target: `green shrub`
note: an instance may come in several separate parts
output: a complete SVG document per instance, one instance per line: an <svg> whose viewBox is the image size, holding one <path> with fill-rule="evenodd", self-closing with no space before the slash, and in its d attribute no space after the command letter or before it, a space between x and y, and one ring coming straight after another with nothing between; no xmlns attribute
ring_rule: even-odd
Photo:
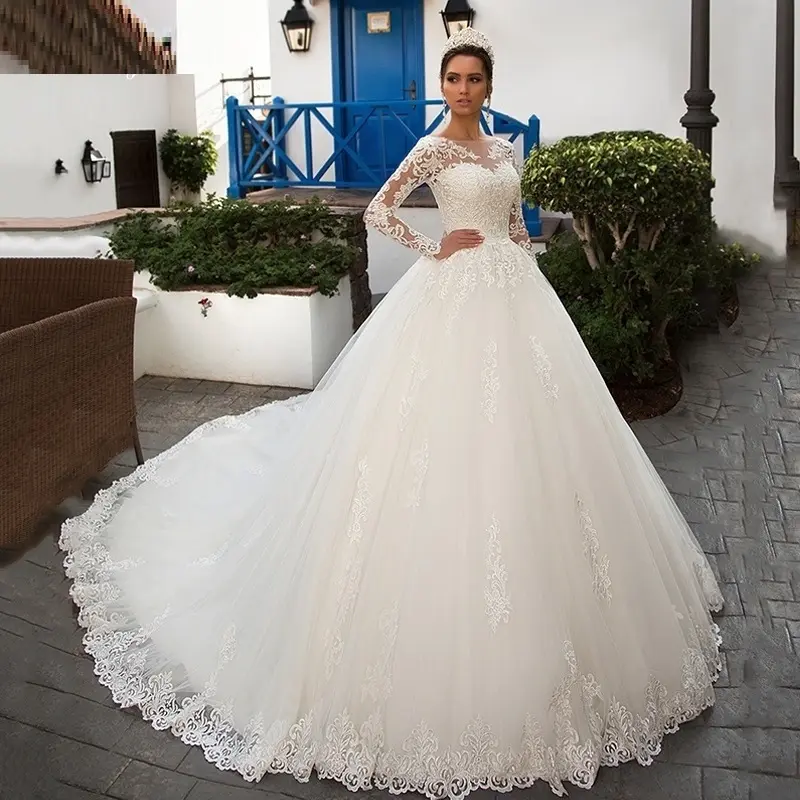
<svg viewBox="0 0 800 800"><path fill-rule="evenodd" d="M196 136L181 134L174 129L169 129L161 138L159 145L162 167L174 188L196 193L199 192L207 180L215 171L218 159L217 149L211 131L204 131Z"/></svg>
<svg viewBox="0 0 800 800"><path fill-rule="evenodd" d="M737 279L748 271L757 259L739 246L716 243L707 197L713 183L706 157L687 142L647 131L626 131L565 138L555 144L532 151L523 170L523 194L530 203L573 216L574 232L551 245L539 263L568 309L606 380L649 379L670 356L676 343L718 311L720 301L734 292ZM709 312L707 298L715 298Z"/></svg>
<svg viewBox="0 0 800 800"><path fill-rule="evenodd" d="M315 287L326 296L335 295L341 277L349 271L357 252L354 244L355 220L352 216L336 214L317 200L299 205L284 200L262 204L213 197L201 204L179 206L167 213L140 212L129 216L116 225L110 237L111 249L116 257L134 259L137 270L149 270L157 287L167 290L193 285L226 286L229 295L254 297L260 289L280 287Z"/></svg>
<svg viewBox="0 0 800 800"><path fill-rule="evenodd" d="M690 249L668 236L656 250L626 250L602 269L592 269L589 265L581 242L573 233L563 233L538 258L539 265L559 295L605 379L610 383L632 379L642 383L653 377L660 366L670 359L673 348L701 325L709 322L709 312L716 323L720 299L729 298L735 287L735 279L749 271L757 259L738 245L725 245L702 240ZM716 303L710 313L700 301L712 287Z"/></svg>
<svg viewBox="0 0 800 800"><path fill-rule="evenodd" d="M570 213L574 218L575 231L584 247L590 266L597 268L626 248L655 249L666 226L704 211L706 194L713 183L709 165L704 155L688 142L648 131L622 131L564 138L553 145L540 147L532 152L526 162L523 174L523 192L529 202L557 212ZM611 242L611 253L607 253L606 241Z"/></svg>
<svg viewBox="0 0 800 800"><path fill-rule="evenodd" d="M652 374L653 361L649 339L649 320L638 312L627 293L617 291L609 271L591 270L580 242L573 234L561 234L553 240L545 253L537 258L540 267L560 297L605 379L610 382L624 375L644 380Z"/></svg>

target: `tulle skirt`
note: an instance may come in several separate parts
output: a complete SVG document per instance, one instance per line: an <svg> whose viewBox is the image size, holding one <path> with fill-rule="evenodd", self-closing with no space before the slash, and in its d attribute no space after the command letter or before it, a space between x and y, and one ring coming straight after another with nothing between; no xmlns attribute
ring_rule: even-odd
<svg viewBox="0 0 800 800"><path fill-rule="evenodd" d="M509 240L488 243L440 262L420 259L378 307L312 394L210 422L99 495L86 513L65 523L60 543L97 675L121 706L137 706L152 724L202 748L208 761L255 781L271 771L336 779L353 790L372 787L420 792L431 798L458 798L479 787L502 791L544 780L560 795L566 781L588 788L602 765L652 761L665 734L711 705L719 661L717 630L710 615L723 601L708 563L660 478L622 417L561 303L529 254Z"/></svg>

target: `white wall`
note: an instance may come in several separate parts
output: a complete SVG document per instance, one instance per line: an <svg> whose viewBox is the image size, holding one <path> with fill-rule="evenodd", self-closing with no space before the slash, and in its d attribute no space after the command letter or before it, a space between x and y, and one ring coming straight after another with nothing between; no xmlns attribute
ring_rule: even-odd
<svg viewBox="0 0 800 800"><path fill-rule="evenodd" d="M311 47L308 53L289 53L280 22L291 7L291 0L270 0L268 22L273 88L274 95L282 97L287 102L331 102L333 98L331 60L330 5L324 0L307 9L315 23L312 34Z"/></svg>
<svg viewBox="0 0 800 800"><path fill-rule="evenodd" d="M315 21L309 53L290 53L286 45L282 28L280 23L292 4L283 0L272 0L269 4L269 18L268 27L271 51L273 96L284 98L285 103L330 103L333 99L333 87L331 67L331 49L330 6L326 0L319 1L306 9ZM312 138L315 170L321 168L333 151L332 137L317 120L312 120ZM304 131L301 119L294 129L288 143L288 154L301 169L306 169ZM335 170L332 166L323 179L335 181ZM331 111L322 109L321 113L332 123Z"/></svg>
<svg viewBox="0 0 800 800"><path fill-rule="evenodd" d="M270 40L267 30L270 20L267 0L234 0L228 3L214 2L210 0L171 0L177 4L177 28L179 32L180 43L176 51L178 73L190 73L195 76L197 117L198 130L211 130L216 140L219 157L216 173L206 183L205 192L225 195L228 186L227 125L224 103L225 97L234 93L243 102L249 102L249 82L220 84L220 77L235 78L246 76L252 66L255 76L270 76ZM256 82L256 94L269 93L269 82Z"/></svg>
<svg viewBox="0 0 800 800"><path fill-rule="evenodd" d="M775 158L774 153L775 65L776 5L758 0L726 0L712 5L712 60L711 85L717 95L714 110L721 122L714 132L713 161L717 185L713 210L724 232L772 255L785 254L786 234L786 213L773 207Z"/></svg>
<svg viewBox="0 0 800 800"><path fill-rule="evenodd" d="M690 4L648 0L605 0L601 3L572 0L549 3L532 3L528 0L470 0L476 11L476 26L493 40L497 62L493 106L524 121L533 113L541 118L543 141L550 142L570 134L584 134L606 129L651 129L680 138L686 135L679 121L686 111L683 96L689 85L690 37ZM757 0L728 0L712 5L712 87L717 95L715 110L720 119L714 140L715 214L723 230L766 252L779 253L785 249L785 217L773 208L775 4ZM327 102L332 96L329 4L317 1L308 11L316 21L310 53L290 54L285 46L279 23L290 4L271 2L269 32L272 47L274 92L290 102ZM425 0L427 98L440 98L438 71L445 34L441 19L442 0ZM318 145L324 158L329 152L325 138Z"/></svg>
<svg viewBox="0 0 800 800"><path fill-rule="evenodd" d="M97 184L85 183L80 161L87 138L108 158L113 159L111 132L121 130L154 129L158 139L170 126L187 133L195 132L193 79L191 75L140 75L129 80L125 75L6 75L0 76L0 107L16 109L14 113L4 116L0 131L0 217L54 217L92 214L117 208L112 162L112 177ZM54 172L56 159L62 159L69 172L57 177ZM169 183L162 173L161 178L162 203L169 198Z"/></svg>
<svg viewBox="0 0 800 800"><path fill-rule="evenodd" d="M607 0L602 3L568 0L532 7L528 0L506 0L502 12L492 0L473 0L477 26L495 42L497 64L494 106L523 120L533 112L541 118L543 142L555 141L565 135L585 134L607 129L650 129L678 137L687 135L679 122L686 110L683 97L689 85L690 41L690 4L648 0ZM773 207L774 134L775 7L760 0L727 0L712 4L711 85L717 96L714 109L721 122L714 132L713 167L717 183L713 212L724 233L744 240L764 252L777 255L786 249L786 215ZM435 74L444 33L434 1L426 4L428 32L436 32L436 49L429 40L429 96L439 89ZM525 18L531 35L520 36L519 20Z"/></svg>

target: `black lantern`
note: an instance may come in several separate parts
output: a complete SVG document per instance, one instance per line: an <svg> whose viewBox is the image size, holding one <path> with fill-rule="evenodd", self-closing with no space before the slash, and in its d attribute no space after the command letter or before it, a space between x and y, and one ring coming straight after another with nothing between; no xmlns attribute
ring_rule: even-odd
<svg viewBox="0 0 800 800"><path fill-rule="evenodd" d="M448 0L445 8L441 13L447 34L448 38L467 27L472 27L474 20L475 12L472 8L467 0Z"/></svg>
<svg viewBox="0 0 800 800"><path fill-rule="evenodd" d="M313 25L313 21L305 8L303 0L294 0L294 5L287 13L281 23L289 52L305 52L309 51Z"/></svg>
<svg viewBox="0 0 800 800"><path fill-rule="evenodd" d="M107 159L96 149L92 146L92 142L87 139L81 161L86 182L91 183L100 183L102 179L110 177L111 173L111 162Z"/></svg>

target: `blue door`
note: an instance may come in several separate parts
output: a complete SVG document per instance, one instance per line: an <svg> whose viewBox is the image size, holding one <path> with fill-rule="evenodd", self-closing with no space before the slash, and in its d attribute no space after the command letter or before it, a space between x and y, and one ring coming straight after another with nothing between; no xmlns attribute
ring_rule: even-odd
<svg viewBox="0 0 800 800"><path fill-rule="evenodd" d="M422 103L403 106L391 106L392 101L424 101L423 0L345 0L342 4L342 99L366 104L345 110L341 120L345 137L357 130L351 144L364 164L350 157L343 158L344 178L350 183L373 185L388 178L425 130L425 107Z"/></svg>

